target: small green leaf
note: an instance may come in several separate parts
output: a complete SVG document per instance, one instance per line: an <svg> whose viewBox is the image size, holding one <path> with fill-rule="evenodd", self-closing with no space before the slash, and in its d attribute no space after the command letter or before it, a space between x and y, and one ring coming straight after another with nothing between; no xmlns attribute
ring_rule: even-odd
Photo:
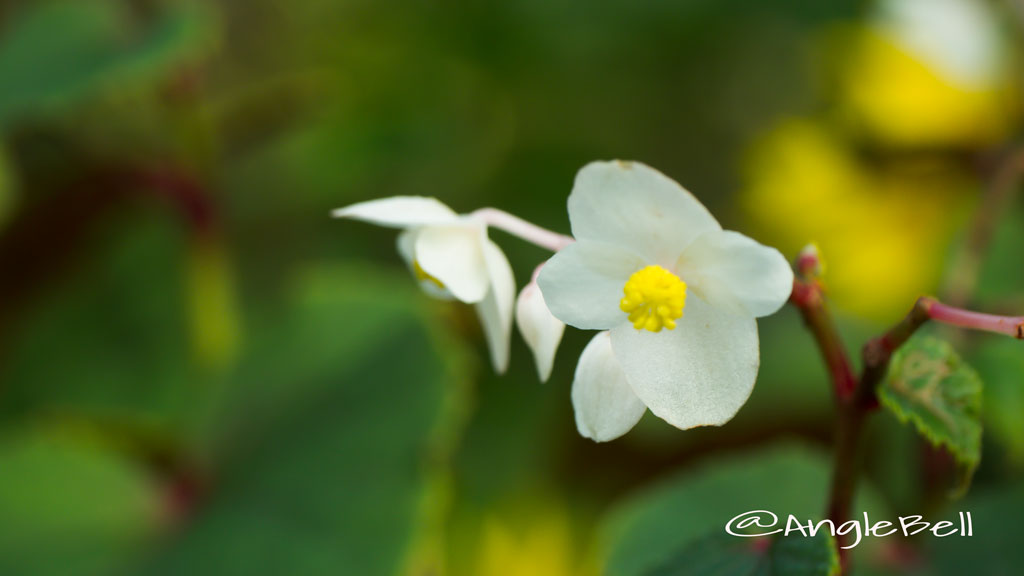
<svg viewBox="0 0 1024 576"><path fill-rule="evenodd" d="M956 493L961 496L969 486L971 478L980 461L982 428L981 421L982 382L975 371L963 362L949 343L931 336L920 336L912 339L894 354L886 380L877 393L881 403L902 422L911 422L920 433L936 446L945 446L961 466L963 474Z"/></svg>
<svg viewBox="0 0 1024 576"><path fill-rule="evenodd" d="M743 538L717 532L694 541L664 565L647 572L645 576L833 576L840 573L840 563L834 539L830 534L822 531L808 537L796 535L787 537Z"/></svg>

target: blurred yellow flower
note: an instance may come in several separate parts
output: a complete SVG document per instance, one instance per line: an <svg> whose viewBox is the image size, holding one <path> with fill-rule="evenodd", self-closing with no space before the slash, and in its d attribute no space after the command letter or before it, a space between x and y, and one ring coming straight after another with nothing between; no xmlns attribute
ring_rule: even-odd
<svg viewBox="0 0 1024 576"><path fill-rule="evenodd" d="M525 530L515 531L498 519L492 518L485 522L475 575L480 576L571 576L579 573L573 567L574 550L567 517L563 512L542 514L531 522Z"/></svg>
<svg viewBox="0 0 1024 576"><path fill-rule="evenodd" d="M802 246L815 241L830 264L825 281L835 302L841 309L885 321L905 311L919 294L935 290L950 235L959 221L960 192L971 183L954 169L934 164L903 166L898 169L878 169L867 166L846 147L845 143L824 127L809 120L786 120L753 144L745 169L746 188L741 200L767 242L778 245L786 253L795 256Z"/></svg>
<svg viewBox="0 0 1024 576"><path fill-rule="evenodd" d="M845 44L847 57L839 73L839 105L844 117L869 136L895 146L934 148L947 147L977 147L1000 142L1009 136L1020 111L1018 91L1008 50L993 14L983 3L975 0L889 0L880 3L872 25L848 33Z"/></svg>
<svg viewBox="0 0 1024 576"><path fill-rule="evenodd" d="M936 290L948 243L981 182L944 152L990 151L1012 135L1020 119L1019 90L1013 71L1013 58L990 5L973 0L881 0L868 24L833 35L843 55L832 72L838 80L831 108L838 114L780 123L753 144L745 166L744 207L760 227L765 241L793 254L808 242L817 242L831 264L825 281L838 307L885 322L905 310L918 294ZM900 149L914 154L893 155Z"/></svg>

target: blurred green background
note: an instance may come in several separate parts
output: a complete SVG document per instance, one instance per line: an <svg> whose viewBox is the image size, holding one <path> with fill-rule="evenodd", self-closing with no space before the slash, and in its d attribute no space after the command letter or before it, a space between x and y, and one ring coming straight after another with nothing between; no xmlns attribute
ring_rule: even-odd
<svg viewBox="0 0 1024 576"><path fill-rule="evenodd" d="M824 368L796 313L789 309L761 322L762 369L754 396L726 427L680 432L649 415L623 439L601 446L577 436L568 394L576 359L590 335L568 330L548 384L538 384L529 352L516 334L509 374L494 376L473 310L419 294L394 250L394 231L329 219L331 208L392 194L436 196L460 212L492 205L560 232L568 232L565 202L576 170L593 159L637 159L658 168L694 192L724 223L793 256L809 241L819 244L827 263L825 279L851 350L902 316L919 293L936 293L991 312L1024 312L1024 202L1008 193L985 231L985 251L969 254L973 215L1021 133L1021 48L1024 13L1013 0L893 0L889 1L695 0L590 3L531 0L477 2L50 0L0 3L0 574L632 575L646 573L674 547L721 528L735 513L758 507L814 516L824 511L833 413ZM953 541L878 540L858 551L860 573L1011 573L1024 562L1012 511L1024 512L1024 347L995 337L956 337L954 344L985 380L984 459L967 500L948 502L955 467L887 414L872 418L866 505L881 516L975 510L976 538ZM548 253L493 231L516 271L519 288Z"/></svg>

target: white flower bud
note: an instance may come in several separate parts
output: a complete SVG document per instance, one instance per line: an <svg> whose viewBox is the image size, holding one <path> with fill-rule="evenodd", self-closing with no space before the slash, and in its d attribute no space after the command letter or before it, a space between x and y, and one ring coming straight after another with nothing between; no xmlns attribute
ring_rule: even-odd
<svg viewBox="0 0 1024 576"><path fill-rule="evenodd" d="M552 315L536 282L531 282L523 288L517 300L516 313L516 320L521 334L534 355L539 377L542 382L547 381L551 374L554 358L566 325Z"/></svg>

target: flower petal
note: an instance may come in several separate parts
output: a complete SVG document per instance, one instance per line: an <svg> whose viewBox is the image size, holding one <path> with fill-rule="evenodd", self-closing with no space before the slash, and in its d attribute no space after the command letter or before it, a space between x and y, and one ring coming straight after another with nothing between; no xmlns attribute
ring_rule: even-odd
<svg viewBox="0 0 1024 576"><path fill-rule="evenodd" d="M486 230L483 226L475 223L460 222L452 225L442 226L431 226L420 228L416 236L414 249L415 259L424 272L440 281L457 299L467 303L476 303L481 301L487 292L489 284L483 245L487 241Z"/></svg>
<svg viewBox="0 0 1024 576"><path fill-rule="evenodd" d="M564 332L565 324L552 315L545 302L543 295L535 282L530 282L521 292L516 303L516 322L523 337L534 356L541 382L545 382L549 379L553 366L554 357Z"/></svg>
<svg viewBox="0 0 1024 576"><path fill-rule="evenodd" d="M515 283L512 268L502 251L494 242L488 239L483 245L483 250L490 287L482 301L475 306L485 333L494 367L497 373L504 373L508 366L515 297Z"/></svg>
<svg viewBox="0 0 1024 576"><path fill-rule="evenodd" d="M620 437L634 427L646 411L646 407L632 390L613 352L609 333L605 331L597 334L584 349L576 369L571 395L574 407L577 427L581 435L599 442L604 442Z"/></svg>
<svg viewBox="0 0 1024 576"><path fill-rule="evenodd" d="M775 313L786 303L792 291L794 276L791 266L778 250L762 245L740 233L729 231L718 231L703 234L690 245L680 258L677 269L691 290L713 306L738 314L760 317Z"/></svg>
<svg viewBox="0 0 1024 576"><path fill-rule="evenodd" d="M646 257L649 261L667 267L673 265L684 248L699 235L705 232L721 229L720 225L696 198L676 182L652 168L637 162L592 162L578 172L568 203L568 208L573 234L578 240L596 240L628 247Z"/></svg>
<svg viewBox="0 0 1024 576"><path fill-rule="evenodd" d="M756 322L753 318L735 315L719 310L696 298L688 299L683 318L679 319L677 328L656 333L637 329L627 324L611 331L611 340L614 352L633 390L654 414L681 429L710 425L721 425L731 419L747 400L754 386L759 365L759 346Z"/></svg>
<svg viewBox="0 0 1024 576"><path fill-rule="evenodd" d="M332 216L338 218L349 218L368 222L385 227L402 228L413 226L451 223L458 219L458 215L448 207L435 198L412 196L398 196L357 203L332 211Z"/></svg>
<svg viewBox="0 0 1024 576"><path fill-rule="evenodd" d="M581 241L569 245L550 258L540 272L537 282L553 315L567 324L582 329L608 329L627 321L627 316L618 306L624 295L623 289L631 274L645 265L640 256L630 251L608 243L588 241Z"/></svg>
<svg viewBox="0 0 1024 576"><path fill-rule="evenodd" d="M455 299L454 295L448 290L429 278L419 278L415 268L415 241L420 229L416 228L412 228L401 232L397 238L396 245L397 250L413 276L422 290L430 296L440 300L450 301Z"/></svg>

